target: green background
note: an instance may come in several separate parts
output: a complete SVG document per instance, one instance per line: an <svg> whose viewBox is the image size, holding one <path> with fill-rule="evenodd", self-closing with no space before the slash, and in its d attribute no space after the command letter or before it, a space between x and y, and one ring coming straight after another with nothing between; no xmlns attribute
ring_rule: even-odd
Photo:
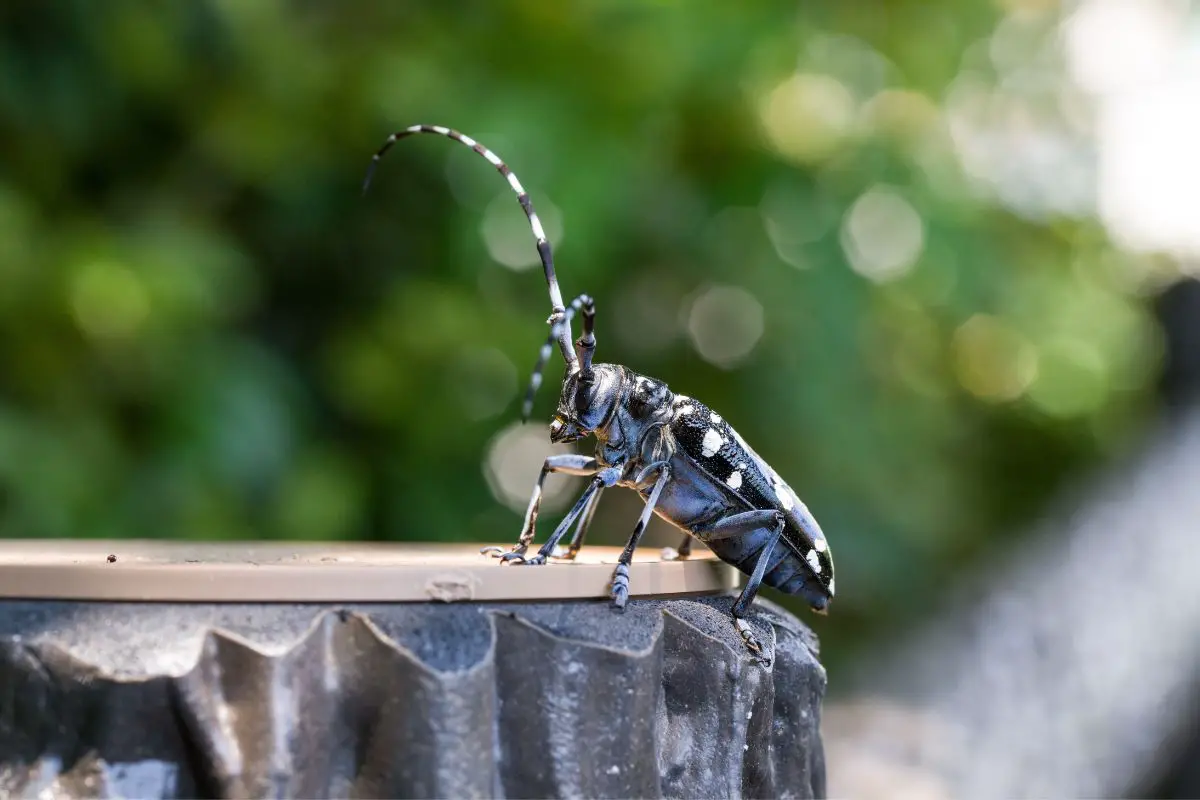
<svg viewBox="0 0 1200 800"><path fill-rule="evenodd" d="M369 157L391 131L418 122L454 126L493 147L524 181L554 238L563 292L597 297L599 360L624 363L718 409L803 497L831 539L840 590L829 619L815 621L831 664L918 619L961 569L1008 545L1069 478L1115 455L1145 423L1161 347L1145 296L1118 279L1130 265L1091 218L1019 213L973 182L957 156L947 120L949 90L966 73L995 84L995 68L978 48L1006 11L991 2L541 2L354 5L231 1L187 3L5 3L0 16L0 528L5 537L269 538L512 541L521 518L492 492L486 471L490 442L514 422L550 307L539 271L498 264L493 251L533 256L526 223L502 178L469 150L431 136L404 141L387 156L366 199L358 189ZM920 253L891 279L873 280L852 268L844 221L861 196L878 188L920 222ZM688 332L697 302L712 286L740 288L762 306L762 335L745 359L721 366L702 356ZM611 491L597 520L595 541L622 542L636 519L636 497ZM562 367L553 364L534 414L544 427ZM739 325L732 312L708 325ZM652 542L675 542L661 526Z"/></svg>

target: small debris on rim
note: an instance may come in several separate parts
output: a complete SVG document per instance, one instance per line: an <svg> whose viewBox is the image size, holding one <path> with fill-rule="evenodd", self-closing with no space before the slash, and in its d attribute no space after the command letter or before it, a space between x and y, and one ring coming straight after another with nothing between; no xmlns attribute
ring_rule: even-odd
<svg viewBox="0 0 1200 800"><path fill-rule="evenodd" d="M117 556L114 554L109 554L107 557L107 562L110 563L115 563L117 560Z"/></svg>

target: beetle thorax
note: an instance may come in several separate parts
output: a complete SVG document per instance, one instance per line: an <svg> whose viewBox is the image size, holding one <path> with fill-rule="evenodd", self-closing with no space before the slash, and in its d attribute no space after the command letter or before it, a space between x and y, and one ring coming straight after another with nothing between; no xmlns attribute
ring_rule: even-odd
<svg viewBox="0 0 1200 800"><path fill-rule="evenodd" d="M628 463L646 463L668 457L672 447L668 436L663 437L672 415L672 407L674 396L662 381L642 376L622 367L622 380L619 399L607 424L595 434L602 444L605 457L609 460L617 458Z"/></svg>

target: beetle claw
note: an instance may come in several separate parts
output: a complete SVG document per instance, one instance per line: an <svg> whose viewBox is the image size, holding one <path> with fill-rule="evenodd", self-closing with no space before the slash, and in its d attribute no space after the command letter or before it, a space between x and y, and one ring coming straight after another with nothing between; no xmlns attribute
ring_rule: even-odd
<svg viewBox="0 0 1200 800"><path fill-rule="evenodd" d="M494 555L499 558L502 564L520 564L525 562L525 554L529 547L523 543L519 543L511 549Z"/></svg>
<svg viewBox="0 0 1200 800"><path fill-rule="evenodd" d="M744 643L756 662L765 667L771 665L771 659L765 655L764 649L755 636L751 627L743 619L735 617L734 624Z"/></svg>

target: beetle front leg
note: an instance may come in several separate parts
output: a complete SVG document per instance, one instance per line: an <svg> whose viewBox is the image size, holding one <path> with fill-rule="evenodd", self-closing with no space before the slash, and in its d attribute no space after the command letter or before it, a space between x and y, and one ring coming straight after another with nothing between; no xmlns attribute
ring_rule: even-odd
<svg viewBox="0 0 1200 800"><path fill-rule="evenodd" d="M521 558L517 563L536 564L544 564L557 547L560 540L571 526L590 505L595 502L597 496L603 489L613 485L620 477L622 470L618 467L609 467L600 471L593 477L591 482L574 506L539 550L538 554L528 559Z"/></svg>
<svg viewBox="0 0 1200 800"><path fill-rule="evenodd" d="M593 494L579 521L565 554L559 555L552 554L551 557L569 561L573 561L576 557L583 544L603 491L603 487Z"/></svg>
<svg viewBox="0 0 1200 800"><path fill-rule="evenodd" d="M623 610L627 602L629 594L629 567L634 552L650 520L651 515L662 491L671 478L669 467L664 465L660 468L658 477L631 536L619 559L613 577L610 594L613 607Z"/></svg>
<svg viewBox="0 0 1200 800"><path fill-rule="evenodd" d="M547 457L535 485L525 517L517 545L510 552L495 546L483 547L480 552L499 558L505 563L522 559L534 539L537 519L543 494L544 483L549 473L559 473L580 476L593 476L601 469L594 457L575 454L562 454Z"/></svg>

